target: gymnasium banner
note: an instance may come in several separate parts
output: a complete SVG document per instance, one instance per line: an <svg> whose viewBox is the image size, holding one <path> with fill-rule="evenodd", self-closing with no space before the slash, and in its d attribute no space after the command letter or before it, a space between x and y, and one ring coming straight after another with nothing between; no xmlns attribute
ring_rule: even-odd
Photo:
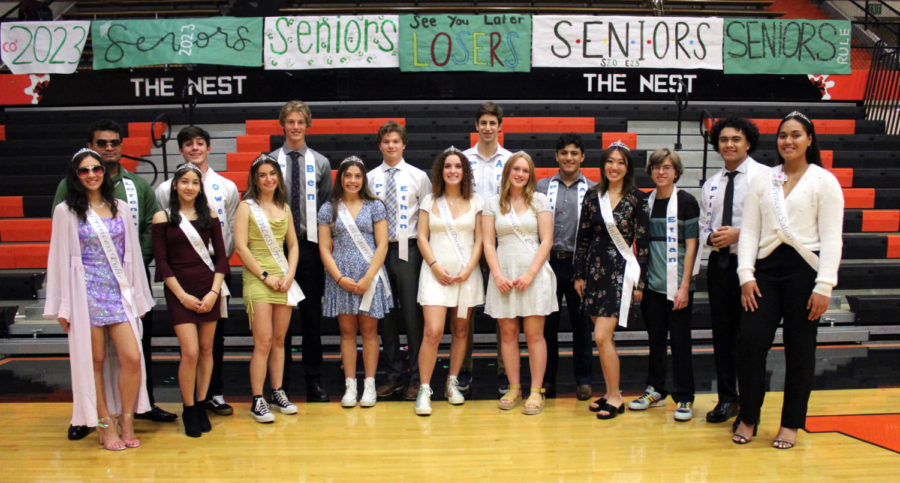
<svg viewBox="0 0 900 483"><path fill-rule="evenodd" d="M399 64L397 44L399 29L397 15L373 15L369 16L316 16L294 17L266 17L264 31L264 65L266 69L275 70L350 68L397 68Z"/></svg>
<svg viewBox="0 0 900 483"><path fill-rule="evenodd" d="M476 71L502 73L515 72L529 72L531 68L531 15L516 14L457 15L449 14L422 15L400 15L399 64L402 72L457 71Z"/></svg>
<svg viewBox="0 0 900 483"><path fill-rule="evenodd" d="M730 19L725 22L724 57L724 73L732 74L850 74L851 22L836 20L775 19Z"/></svg>
<svg viewBox="0 0 900 483"><path fill-rule="evenodd" d="M534 67L557 67L578 68L582 67L627 68L697 69L722 70L723 19L710 17L700 18L683 17L573 16L536 15L532 17L533 26L532 39L532 62Z"/></svg>
<svg viewBox="0 0 900 483"><path fill-rule="evenodd" d="M37 74L58 73L67 74L75 72L81 57L90 27L90 21L53 21L51 22L3 22L0 32L0 48L3 62L13 74Z"/></svg>
<svg viewBox="0 0 900 483"><path fill-rule="evenodd" d="M248 66L260 66L262 62L262 18L213 17L215 18L140 20L101 20L92 22L93 69L100 69L169 64L206 64Z"/></svg>

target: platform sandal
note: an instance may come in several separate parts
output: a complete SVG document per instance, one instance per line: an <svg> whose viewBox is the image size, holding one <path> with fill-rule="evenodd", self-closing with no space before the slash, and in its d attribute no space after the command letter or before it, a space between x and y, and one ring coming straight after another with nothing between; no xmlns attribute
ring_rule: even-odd
<svg viewBox="0 0 900 483"><path fill-rule="evenodd" d="M500 398L498 405L499 409L504 410L510 410L514 408L521 399L521 384L509 384L509 391Z"/></svg>
<svg viewBox="0 0 900 483"><path fill-rule="evenodd" d="M526 415L536 415L541 413L545 404L545 388L541 387L537 388L532 386L529 396L526 400L523 408L522 413Z"/></svg>

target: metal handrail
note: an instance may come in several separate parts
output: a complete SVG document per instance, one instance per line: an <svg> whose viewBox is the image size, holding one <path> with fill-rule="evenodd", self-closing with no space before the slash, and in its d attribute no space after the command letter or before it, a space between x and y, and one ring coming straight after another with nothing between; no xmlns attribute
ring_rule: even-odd
<svg viewBox="0 0 900 483"><path fill-rule="evenodd" d="M155 164L151 160L144 158L132 156L126 154L122 154L122 157L125 158L149 164L153 169L154 176L152 181L150 182L151 186L155 184L159 174L158 169Z"/></svg>
<svg viewBox="0 0 900 483"><path fill-rule="evenodd" d="M171 139L171 121L169 115L166 113L161 113L155 117L151 124L151 139L154 146L162 149L163 165L163 171L164 179L168 178L167 151L166 145L167 141ZM155 137L157 122L165 123L167 127L166 131L160 134L159 138Z"/></svg>
<svg viewBox="0 0 900 483"><path fill-rule="evenodd" d="M708 156L709 140L709 131L706 125L706 119L714 119L711 113L704 109L701 113L701 116L699 124L699 131L704 140L703 156L702 161L702 169L700 183L701 187L706 181L706 176Z"/></svg>

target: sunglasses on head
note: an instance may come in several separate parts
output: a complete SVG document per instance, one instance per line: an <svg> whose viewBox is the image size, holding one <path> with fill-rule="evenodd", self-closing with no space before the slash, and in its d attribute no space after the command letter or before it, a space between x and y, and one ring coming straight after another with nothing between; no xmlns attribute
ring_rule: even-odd
<svg viewBox="0 0 900 483"><path fill-rule="evenodd" d="M117 147L122 144L122 140L120 139L107 140L103 139L100 139L93 142L93 144L100 148L105 148L108 146L113 147Z"/></svg>
<svg viewBox="0 0 900 483"><path fill-rule="evenodd" d="M76 170L76 174L81 178L87 177L90 174L99 175L104 174L105 170L104 166L100 165L95 165L87 167L89 166L78 167Z"/></svg>

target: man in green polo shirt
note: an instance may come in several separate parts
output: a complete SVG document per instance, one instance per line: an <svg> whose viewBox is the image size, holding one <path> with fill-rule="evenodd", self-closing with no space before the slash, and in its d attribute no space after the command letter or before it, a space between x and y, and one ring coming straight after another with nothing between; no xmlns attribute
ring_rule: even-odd
<svg viewBox="0 0 900 483"><path fill-rule="evenodd" d="M122 128L117 122L110 120L100 120L93 123L89 128L87 147L100 154L106 170L106 175L110 176L115 186L115 197L124 201L129 205L130 219L137 225L140 238L141 249L145 266L148 266L153 257L151 233L152 218L158 207L153 190L146 180L124 169L120 164L122 153ZM178 417L156 406L153 394L151 371L151 362L152 310L142 320L144 330L142 343L145 365L147 390L152 408L149 412L137 415L137 419L148 419L159 422L172 422ZM82 439L90 432L90 428L83 426L69 426L68 437L72 440ZM53 203L54 207L66 198L66 184L64 178L58 185Z"/></svg>

